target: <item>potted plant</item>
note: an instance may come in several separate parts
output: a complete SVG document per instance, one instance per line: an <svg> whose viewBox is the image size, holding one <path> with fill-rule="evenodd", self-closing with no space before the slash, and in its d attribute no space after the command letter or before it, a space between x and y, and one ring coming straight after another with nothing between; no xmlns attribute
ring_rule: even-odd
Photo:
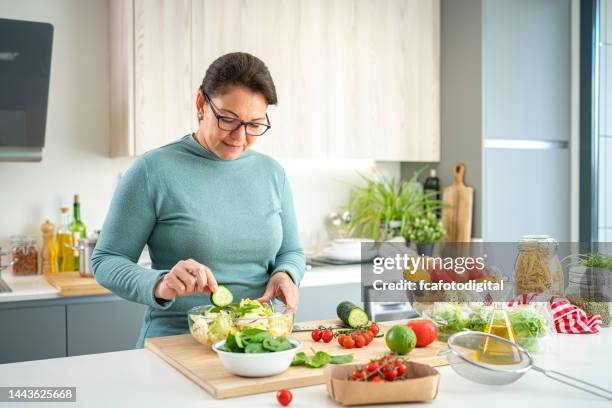
<svg viewBox="0 0 612 408"><path fill-rule="evenodd" d="M415 220L431 213L435 216L436 211L444 206L442 201L435 199L435 192L423 190L423 186L418 181L418 176L425 168L424 166L420 171L416 172L410 179L404 182L399 182L392 178L388 178L378 174L376 178L361 176L365 180L365 185L353 189L347 208L351 217L351 232L365 237L372 238L378 241L385 240L396 237L405 237L408 246L412 238L405 232Z"/></svg>
<svg viewBox="0 0 612 408"><path fill-rule="evenodd" d="M351 233L381 241L400 236L403 221L407 215L416 215L422 201L423 189L416 179L418 172L409 180L402 183L392 178L388 178L379 174L375 177L361 176L365 182L365 186L354 186L347 208L351 217Z"/></svg>
<svg viewBox="0 0 612 408"><path fill-rule="evenodd" d="M416 215L411 217L408 216L403 220L401 233L405 238L407 242L412 241L416 243L417 251L420 255L432 256L434 244L443 239L446 234L441 222L437 217L434 210L426 207Z"/></svg>

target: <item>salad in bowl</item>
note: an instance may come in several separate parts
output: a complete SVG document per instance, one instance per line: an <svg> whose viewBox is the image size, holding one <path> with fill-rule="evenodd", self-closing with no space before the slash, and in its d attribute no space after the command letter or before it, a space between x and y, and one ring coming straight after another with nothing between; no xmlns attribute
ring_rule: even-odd
<svg viewBox="0 0 612 408"><path fill-rule="evenodd" d="M231 303L223 306L209 305L193 307L188 313L188 318L191 335L201 344L210 345L218 341L226 339L229 334L233 334L248 328L254 328L267 331L271 336L286 336L291 333L293 324L293 312L286 309L282 303L278 302L262 304L256 300L248 299L243 299L238 303Z"/></svg>

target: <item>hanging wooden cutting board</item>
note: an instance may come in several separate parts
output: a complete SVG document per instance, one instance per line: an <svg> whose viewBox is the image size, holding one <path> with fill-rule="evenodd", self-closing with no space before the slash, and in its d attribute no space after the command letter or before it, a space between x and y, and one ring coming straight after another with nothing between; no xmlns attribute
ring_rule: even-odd
<svg viewBox="0 0 612 408"><path fill-rule="evenodd" d="M446 242L471 242L471 237L473 202L474 191L472 187L468 187L464 183L465 166L461 163L455 165L454 183L448 186L443 189L443 200L448 206L442 210L442 219L443 225L447 233Z"/></svg>
<svg viewBox="0 0 612 408"><path fill-rule="evenodd" d="M292 388L323 384L325 380L323 368L291 367L283 373L269 377L251 378L236 376L225 369L214 351L196 341L190 334L145 339L145 348L157 355L216 398L221 399L273 391L283 388ZM333 355L354 354L354 363L366 363L371 359L389 352L384 339L379 337L366 347L358 349L354 348L349 350L341 348L335 340L329 343L312 341L310 331L292 333L290 337L302 342L301 350L311 355L311 348L327 352ZM447 344L436 341L427 347L417 348L407 355L409 360L433 366L448 365L446 355L438 355L438 351L447 350ZM312 326L338 324L340 321L331 320L304 323ZM392 325L380 324L381 330L385 333Z"/></svg>

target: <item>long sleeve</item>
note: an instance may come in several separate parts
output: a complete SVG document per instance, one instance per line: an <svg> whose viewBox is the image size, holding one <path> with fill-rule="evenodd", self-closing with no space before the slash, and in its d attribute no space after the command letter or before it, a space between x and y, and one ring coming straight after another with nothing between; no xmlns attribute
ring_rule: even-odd
<svg viewBox="0 0 612 408"><path fill-rule="evenodd" d="M272 274L283 271L287 272L298 287L304 275L305 267L305 258L303 249L300 242L291 189L288 181L285 175L281 207L281 216L283 237L281 245L276 257Z"/></svg>
<svg viewBox="0 0 612 408"><path fill-rule="evenodd" d="M161 310L168 309L175 301L165 301L159 304L154 295L154 290L157 283L168 270L156 270L144 268L137 264L138 259L156 223L156 217L154 204L151 194L146 161L143 155L127 170L121 179L112 199L111 204L91 260L92 269L97 282L119 296L128 300L148 305Z"/></svg>

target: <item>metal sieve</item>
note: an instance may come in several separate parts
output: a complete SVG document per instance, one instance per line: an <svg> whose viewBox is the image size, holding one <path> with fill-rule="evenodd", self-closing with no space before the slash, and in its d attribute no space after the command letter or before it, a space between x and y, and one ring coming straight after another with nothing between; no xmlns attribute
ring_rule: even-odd
<svg viewBox="0 0 612 408"><path fill-rule="evenodd" d="M502 337L486 333L471 331L462 331L451 336L447 341L448 349L440 353L446 355L451 366L455 372L468 379L486 385L504 385L516 381L531 369L541 373L554 380L603 398L612 400L612 391L556 371L544 369L535 365L532 356L522 347Z"/></svg>

